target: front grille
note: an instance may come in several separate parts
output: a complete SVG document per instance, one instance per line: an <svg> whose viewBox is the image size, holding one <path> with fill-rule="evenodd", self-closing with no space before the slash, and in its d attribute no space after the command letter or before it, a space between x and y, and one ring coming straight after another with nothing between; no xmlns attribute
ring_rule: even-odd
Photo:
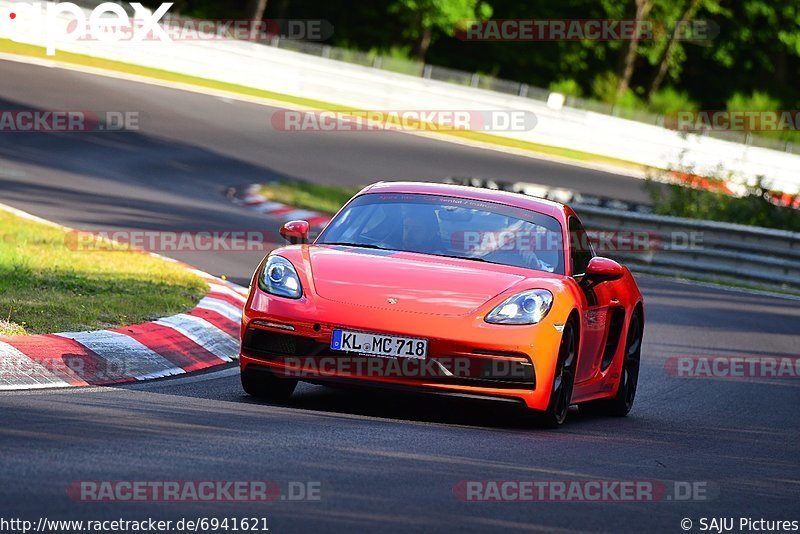
<svg viewBox="0 0 800 534"><path fill-rule="evenodd" d="M311 355L316 345L320 345L314 339L307 337L269 331L257 328L248 328L245 332L242 342L242 349L245 353L257 356L261 355L266 356L306 356Z"/></svg>
<svg viewBox="0 0 800 534"><path fill-rule="evenodd" d="M535 374L533 365L528 356L523 353L491 351L476 348L469 359L469 379L487 384L491 387L522 388L535 389ZM448 370L463 377L463 372L459 373L450 364Z"/></svg>
<svg viewBox="0 0 800 534"><path fill-rule="evenodd" d="M293 334L250 327L246 329L242 343L242 352L249 357L265 360L277 360L288 357L299 357L305 359L301 366L312 369L320 369L319 364L323 358L332 358L348 364L343 367L365 378L370 378L369 373L361 374L360 370L379 370L372 378L379 377L420 379L425 381L445 384L492 388L519 389L535 389L535 377L532 363L523 353L491 353L476 350L472 355L444 356L430 355L428 360L401 359L402 366L393 365L387 358L346 353L330 349L329 344L320 342L313 338ZM396 374L397 369L402 369L404 373Z"/></svg>

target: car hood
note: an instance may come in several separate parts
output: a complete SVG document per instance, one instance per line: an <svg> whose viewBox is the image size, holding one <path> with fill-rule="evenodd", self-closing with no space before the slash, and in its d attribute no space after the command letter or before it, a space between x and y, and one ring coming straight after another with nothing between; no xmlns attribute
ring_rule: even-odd
<svg viewBox="0 0 800 534"><path fill-rule="evenodd" d="M465 260L412 253L325 245L309 247L308 255L315 292L320 297L328 300L373 308L441 315L465 315L475 311L491 299L530 278L531 270Z"/></svg>

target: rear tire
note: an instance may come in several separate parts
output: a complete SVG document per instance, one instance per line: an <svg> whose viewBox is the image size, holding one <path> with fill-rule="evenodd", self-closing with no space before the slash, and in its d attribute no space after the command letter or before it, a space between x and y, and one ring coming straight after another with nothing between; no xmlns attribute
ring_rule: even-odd
<svg viewBox="0 0 800 534"><path fill-rule="evenodd" d="M540 425L545 428L556 428L564 423L570 406L574 383L575 371L578 354L579 340L578 331L575 323L571 318L564 326L555 372L551 394L547 409L539 417Z"/></svg>
<svg viewBox="0 0 800 534"><path fill-rule="evenodd" d="M283 402L289 399L297 386L297 380L285 378L280 378L270 371L266 369L261 369L255 370L246 367L241 373L241 383L244 390L248 395L261 399L279 402Z"/></svg>
<svg viewBox="0 0 800 534"><path fill-rule="evenodd" d="M623 366L618 389L616 394L612 399L592 402L585 405L588 413L616 417L624 417L630 412L633 406L638 385L644 324L641 312L637 309L631 319L627 332Z"/></svg>

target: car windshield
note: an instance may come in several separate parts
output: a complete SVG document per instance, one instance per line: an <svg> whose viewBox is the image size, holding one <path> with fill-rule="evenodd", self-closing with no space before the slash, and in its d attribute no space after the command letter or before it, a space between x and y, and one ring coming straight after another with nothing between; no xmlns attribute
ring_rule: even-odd
<svg viewBox="0 0 800 534"><path fill-rule="evenodd" d="M490 202L425 194L389 194L373 193L360 196L352 201L328 226L315 242L319 245L338 245L419 253L482 261L560 274L564 274L564 252L561 226L557 219L534 211Z"/></svg>

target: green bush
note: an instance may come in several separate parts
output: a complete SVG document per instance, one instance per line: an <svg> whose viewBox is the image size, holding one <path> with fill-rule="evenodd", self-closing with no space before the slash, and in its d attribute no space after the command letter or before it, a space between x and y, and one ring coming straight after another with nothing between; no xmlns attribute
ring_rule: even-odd
<svg viewBox="0 0 800 534"><path fill-rule="evenodd" d="M667 186L648 180L647 185L656 214L718 221L800 232L800 210L788 207L779 206L770 201L769 191L763 186L763 182L752 186L747 186L745 195L740 197L730 195L721 191L710 191L673 184ZM793 201L800 199L799 194Z"/></svg>
<svg viewBox="0 0 800 534"><path fill-rule="evenodd" d="M638 113L626 113L626 110L639 112L647 110L647 107L641 98L631 89L626 90L622 95L618 96L617 91L619 79L615 73L609 71L598 75L592 80L592 92L594 97L607 104L613 105L616 109L615 115L630 118Z"/></svg>
<svg viewBox="0 0 800 534"><path fill-rule="evenodd" d="M564 79L551 83L549 86L550 91L560 93L566 96L578 97L582 97L582 89L576 80L572 79Z"/></svg>
<svg viewBox="0 0 800 534"><path fill-rule="evenodd" d="M726 109L729 111L778 111L782 109L781 102L777 99L764 92L754 91L750 95L746 95L736 92L726 103ZM800 144L800 133L794 130L785 130L771 131L768 130L764 131L752 131L753 135L772 138L790 142Z"/></svg>
<svg viewBox="0 0 800 534"><path fill-rule="evenodd" d="M632 90L628 89L616 100L615 105L620 108L634 110L646 110L647 108L644 102Z"/></svg>
<svg viewBox="0 0 800 534"><path fill-rule="evenodd" d="M650 98L649 107L652 112L665 115L681 111L694 111L699 108L698 104L694 101L690 99L687 92L678 91L671 87L667 87L652 94Z"/></svg>
<svg viewBox="0 0 800 534"><path fill-rule="evenodd" d="M605 103L614 104L616 100L616 93L619 81L617 75L610 71L595 75L591 85L593 96Z"/></svg>
<svg viewBox="0 0 800 534"><path fill-rule="evenodd" d="M773 111L781 109L780 101L771 97L766 93L758 91L754 91L751 95L744 95L737 92L726 102L726 109L729 111Z"/></svg>

